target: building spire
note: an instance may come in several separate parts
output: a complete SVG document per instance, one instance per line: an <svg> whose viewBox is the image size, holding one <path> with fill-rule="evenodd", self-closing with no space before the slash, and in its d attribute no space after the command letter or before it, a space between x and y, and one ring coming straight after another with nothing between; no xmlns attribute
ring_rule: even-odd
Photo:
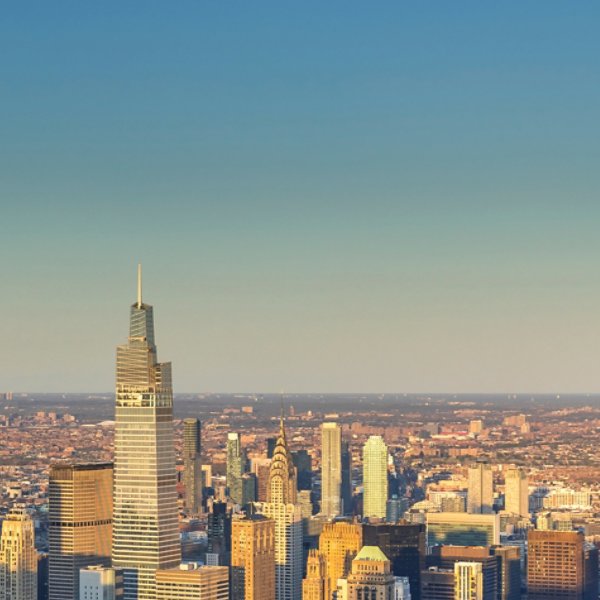
<svg viewBox="0 0 600 600"><path fill-rule="evenodd" d="M141 263L138 263L137 280L137 308L141 308L142 306L142 267Z"/></svg>

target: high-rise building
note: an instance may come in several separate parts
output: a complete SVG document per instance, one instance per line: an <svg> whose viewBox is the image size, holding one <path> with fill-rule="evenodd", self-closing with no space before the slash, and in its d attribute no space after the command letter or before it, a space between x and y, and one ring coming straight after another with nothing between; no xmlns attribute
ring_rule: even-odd
<svg viewBox="0 0 600 600"><path fill-rule="evenodd" d="M0 600L37 600L38 583L37 578L37 555L34 540L34 524L24 506L15 505L10 510L2 525L0 541Z"/></svg>
<svg viewBox="0 0 600 600"><path fill-rule="evenodd" d="M275 597L275 522L260 515L253 515L243 518L234 518L232 522L231 563L231 588L232 598L239 600L261 600Z"/></svg>
<svg viewBox="0 0 600 600"><path fill-rule="evenodd" d="M352 562L351 572L347 579L348 585L348 600L383 599L392 599L395 589L395 578L391 571L389 560L378 546L363 546Z"/></svg>
<svg viewBox="0 0 600 600"><path fill-rule="evenodd" d="M243 452L239 433L233 432L229 432L227 439L227 461L226 482L229 496L234 503L241 505L243 504L243 487L242 478L245 468L245 460Z"/></svg>
<svg viewBox="0 0 600 600"><path fill-rule="evenodd" d="M312 458L306 449L301 449L291 453L294 466L296 467L297 473L297 491L306 490L311 490L312 486Z"/></svg>
<svg viewBox="0 0 600 600"><path fill-rule="evenodd" d="M388 459L388 449L381 436L370 436L365 444L363 448L363 517L368 518L372 517L384 519L386 516L386 507L388 496L388 473L387 469Z"/></svg>
<svg viewBox="0 0 600 600"><path fill-rule="evenodd" d="M142 302L141 268L138 268L138 299L130 308L130 326L128 343L117 347L114 500L112 567L124 569L124 600L156 600L155 570L176 568L182 559L179 535L173 421L173 400L170 363L159 363L157 359L152 306Z"/></svg>
<svg viewBox="0 0 600 600"><path fill-rule="evenodd" d="M505 480L505 510L510 513L520 516L525 517L529 516L529 502L528 479L527 475L523 469L517 468L511 468L506 471Z"/></svg>
<svg viewBox="0 0 600 600"><path fill-rule="evenodd" d="M486 461L478 461L468 469L468 485L467 512L473 514L488 514L493 512L493 479L491 466Z"/></svg>
<svg viewBox="0 0 600 600"><path fill-rule="evenodd" d="M342 501L342 514L347 515L352 515L353 505L352 501L353 497L352 476L352 456L350 450L348 441L342 441L341 465L342 471L341 491Z"/></svg>
<svg viewBox="0 0 600 600"><path fill-rule="evenodd" d="M323 523L323 528L319 537L319 553L323 556L325 563L325 598L329 599L336 589L338 579L347 577L350 572L353 558L357 555L363 545L363 532L360 524L341 521Z"/></svg>
<svg viewBox="0 0 600 600"><path fill-rule="evenodd" d="M444 569L440 569L435 566L421 572L421 583L420 594L421 600L455 600L455 593L454 574L453 570ZM411 593L415 593L411 586Z"/></svg>
<svg viewBox="0 0 600 600"><path fill-rule="evenodd" d="M412 600L412 597L410 589L409 581L407 577L395 577L395 589L394 593L393 600Z"/></svg>
<svg viewBox="0 0 600 600"><path fill-rule="evenodd" d="M122 574L120 571L100 565L95 565L80 569L79 600L121 600L123 591L122 585L123 583Z"/></svg>
<svg viewBox="0 0 600 600"><path fill-rule="evenodd" d="M321 515L332 518L342 514L341 505L341 488L342 474L341 455L342 451L341 444L341 428L338 423L332 422L324 422L321 427L322 440L321 459Z"/></svg>
<svg viewBox="0 0 600 600"><path fill-rule="evenodd" d="M255 504L257 512L275 521L275 542L276 588L275 600L301 600L302 591L303 551L303 536L301 511L297 503L297 488L295 470L288 446L285 432L283 412L280 421L280 431L271 461L267 494L267 502Z"/></svg>
<svg viewBox="0 0 600 600"><path fill-rule="evenodd" d="M324 556L316 549L310 549L307 560L306 572L306 576L303 581L302 592L302 600L326 600L325 590L326 564Z"/></svg>
<svg viewBox="0 0 600 600"><path fill-rule="evenodd" d="M468 590L475 590L477 594L473 600L496 600L501 597L499 592L500 572L500 558L494 554L492 548L483 546L448 546L436 546L432 548L432 553L427 559L427 565L455 571L455 591L460 600L470 600L470 596L466 595ZM464 565L478 564L479 567L469 567ZM463 565L460 570L455 569L457 564Z"/></svg>
<svg viewBox="0 0 600 600"><path fill-rule="evenodd" d="M495 600L495 596L484 596L482 563L474 562L459 561L454 564L454 582L455 600Z"/></svg>
<svg viewBox="0 0 600 600"><path fill-rule="evenodd" d="M498 514L437 513L430 513L426 514L427 522L427 545L430 547L438 545L475 546L488 546L500 544L500 523Z"/></svg>
<svg viewBox="0 0 600 600"><path fill-rule="evenodd" d="M196 418L184 418L183 443L185 502L186 508L193 514L201 513L202 503L203 479L202 475L201 454L201 421Z"/></svg>
<svg viewBox="0 0 600 600"><path fill-rule="evenodd" d="M494 555L498 557L499 561L499 587L499 600L521 600L521 571L520 548L516 546L494 546L490 549Z"/></svg>
<svg viewBox="0 0 600 600"><path fill-rule="evenodd" d="M232 516L231 511L225 502L213 502L208 516L207 531L208 545L206 559L206 563L215 566L224 566L230 564L231 544L231 532Z"/></svg>
<svg viewBox="0 0 600 600"><path fill-rule="evenodd" d="M425 568L426 552L426 533L425 526L420 524L396 523L398 524L377 523L363 525L363 544L380 547L384 553L390 559L393 576L409 578L412 600L420 600L421 578L421 572Z"/></svg>
<svg viewBox="0 0 600 600"><path fill-rule="evenodd" d="M200 566L192 564L182 564L180 568L160 569L156 571L156 600L229 600L229 571L227 567L221 566Z"/></svg>
<svg viewBox="0 0 600 600"><path fill-rule="evenodd" d="M68 463L57 463L50 466L49 486L49 600L77 600L79 596L79 577L80 569L93 564L110 566L113 507L113 465L109 463L92 463L88 464Z"/></svg>
<svg viewBox="0 0 600 600"><path fill-rule="evenodd" d="M569 600L596 600L598 596L598 549L586 543L583 533L574 531L549 531L529 530L528 535L528 548L527 571L528 595L529 600L550 600L554 599Z"/></svg>

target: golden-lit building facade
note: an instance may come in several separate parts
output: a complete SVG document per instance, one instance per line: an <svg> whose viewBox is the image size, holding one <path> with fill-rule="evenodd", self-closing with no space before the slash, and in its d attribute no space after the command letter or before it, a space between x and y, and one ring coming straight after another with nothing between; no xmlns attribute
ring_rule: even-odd
<svg viewBox="0 0 600 600"><path fill-rule="evenodd" d="M49 479L49 572L48 576L49 590L49 600L71 600L79 598L79 570L92 564L110 566L113 507L113 463L58 463L51 465Z"/></svg>
<svg viewBox="0 0 600 600"><path fill-rule="evenodd" d="M325 600L325 585L326 569L325 560L322 554L316 549L309 550L306 571L306 576L303 581L302 596L302 600Z"/></svg>
<svg viewBox="0 0 600 600"><path fill-rule="evenodd" d="M35 547L33 522L24 506L17 505L10 510L2 525L2 533L0 539L0 600L37 600L37 553Z"/></svg>
<svg viewBox="0 0 600 600"><path fill-rule="evenodd" d="M206 566L186 565L185 568L161 569L156 571L156 600L229 600L229 568L224 566Z"/></svg>
<svg viewBox="0 0 600 600"><path fill-rule="evenodd" d="M347 600L390 600L394 597L395 589L395 578L391 571L390 561L378 546L364 546L353 560L351 572L347 579Z"/></svg>
<svg viewBox="0 0 600 600"><path fill-rule="evenodd" d="M158 363L154 332L153 307L142 302L141 283L141 270L138 270L138 296L130 311L130 327L128 343L117 347L116 380L114 491L114 505L112 559L113 567L123 569L124 600L156 600L154 572L158 569L171 569L180 565L181 553L179 533L173 419L173 400L171 376L171 363Z"/></svg>
<svg viewBox="0 0 600 600"><path fill-rule="evenodd" d="M261 600L275 597L275 522L261 515L252 515L244 518L234 518L232 523L231 558L231 581L232 597L241 600Z"/></svg>

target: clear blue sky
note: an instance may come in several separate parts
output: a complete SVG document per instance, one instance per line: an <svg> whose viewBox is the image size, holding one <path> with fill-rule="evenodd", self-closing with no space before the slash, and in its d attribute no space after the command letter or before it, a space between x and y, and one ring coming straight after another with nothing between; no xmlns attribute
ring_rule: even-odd
<svg viewBox="0 0 600 600"><path fill-rule="evenodd" d="M598 391L600 351L600 4L593 2L443 2L23 2L4 7L0 28L0 391L109 390L114 386L114 346L126 340L128 307L135 297L135 264L144 262L146 300L155 306L159 357L174 362L175 391Z"/></svg>

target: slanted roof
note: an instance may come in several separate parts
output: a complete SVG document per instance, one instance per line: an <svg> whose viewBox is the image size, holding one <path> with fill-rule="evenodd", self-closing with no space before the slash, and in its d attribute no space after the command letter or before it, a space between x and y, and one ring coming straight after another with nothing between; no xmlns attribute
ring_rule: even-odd
<svg viewBox="0 0 600 600"><path fill-rule="evenodd" d="M363 546L362 548L356 556L354 560L381 561L388 561L388 558L378 546Z"/></svg>

